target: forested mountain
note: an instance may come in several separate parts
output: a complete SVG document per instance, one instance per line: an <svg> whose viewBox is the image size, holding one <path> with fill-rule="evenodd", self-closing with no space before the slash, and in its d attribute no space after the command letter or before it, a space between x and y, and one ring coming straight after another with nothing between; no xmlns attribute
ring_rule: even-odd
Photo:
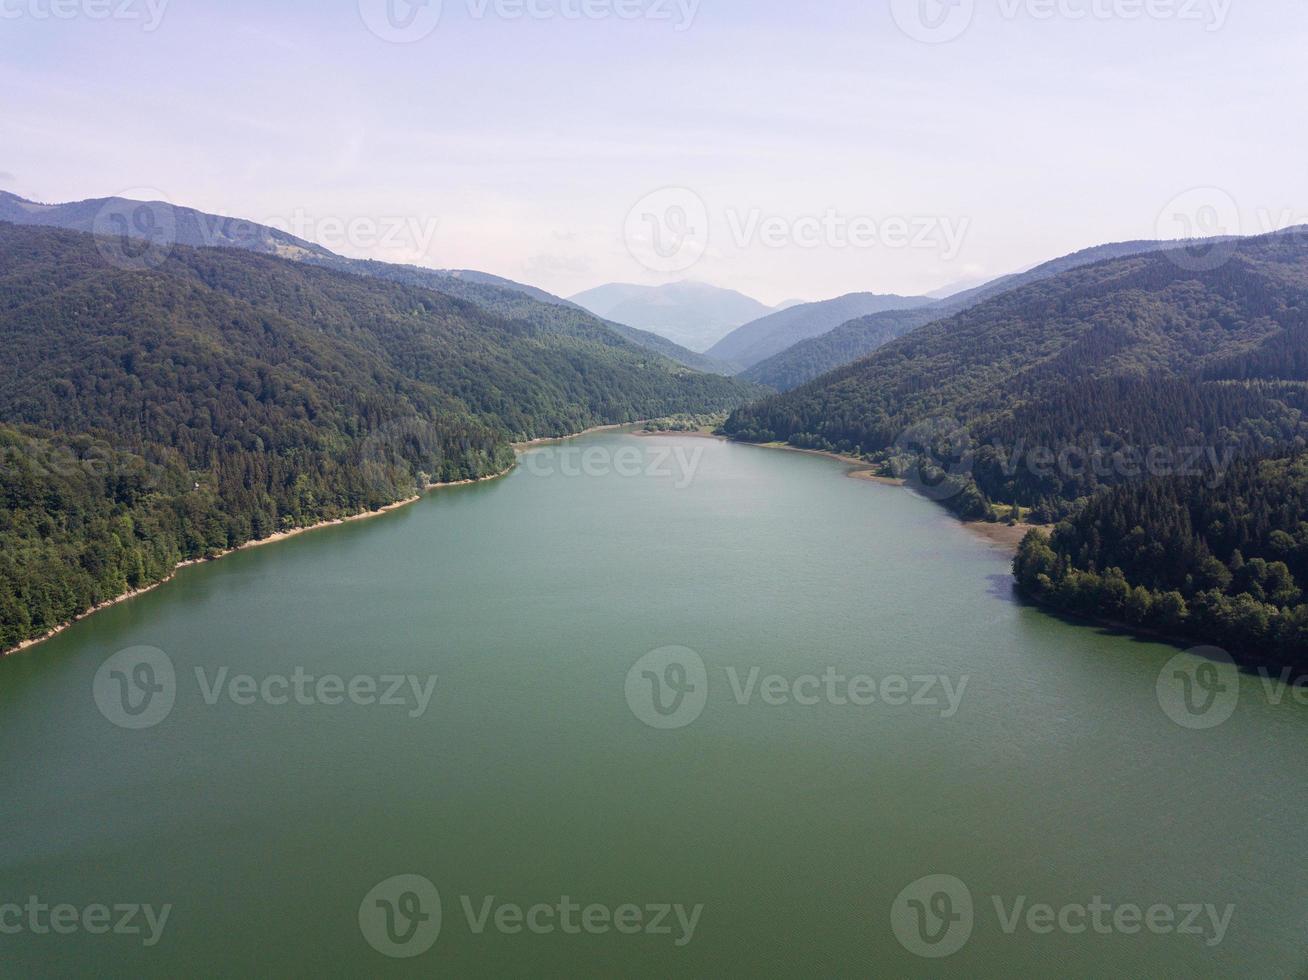
<svg viewBox="0 0 1308 980"><path fill-rule="evenodd" d="M1285 458L1240 460L1217 482L1199 478L1157 478L1102 494L1056 528L1050 538L1033 531L1024 542L1013 566L1020 586L1030 595L1062 609L1185 636L1242 657L1308 667L1308 455Z"/></svg>
<svg viewBox="0 0 1308 980"><path fill-rule="evenodd" d="M740 374L744 378L784 392L865 356L883 345L924 325L955 315L1011 290L1047 279L1066 271L1108 259L1158 250L1167 243L1136 241L1097 246L1052 260L1028 271L1003 277L955 294L929 305L906 310L892 310L860 317L841 324L827 333L804 340L752 366Z"/></svg>
<svg viewBox="0 0 1308 980"><path fill-rule="evenodd" d="M482 273L452 272L425 269L421 267L352 259L333 255L304 258L308 263L435 290L473 303L501 317L526 321L543 330L609 343L613 334L695 370L721 374L734 374L734 367L702 354L698 354L656 334L619 323L603 320L579 306L538 289Z"/></svg>
<svg viewBox="0 0 1308 980"><path fill-rule="evenodd" d="M735 373L735 365L724 364L686 349L658 335L617 323L603 323L577 305L532 286L474 270L434 270L416 266L350 259L276 229L243 219L221 216L166 203L107 198L52 205L40 204L0 191L0 221L59 228L160 242L159 256L173 243L196 247L225 247L240 248L431 289L469 301L503 317L524 319L541 328L596 338L606 330L691 368L725 374Z"/></svg>
<svg viewBox="0 0 1308 980"><path fill-rule="evenodd" d="M599 316L656 333L694 351L705 351L738 326L772 312L771 308L739 292L693 281L683 281L659 286L650 286L622 283L608 284L574 295L571 300Z"/></svg>
<svg viewBox="0 0 1308 980"><path fill-rule="evenodd" d="M749 367L790 347L802 340L825 333L853 319L879 312L930 306L934 302L924 297L909 297L861 292L849 294L829 300L792 306L742 325L709 349L709 356Z"/></svg>
<svg viewBox="0 0 1308 980"><path fill-rule="evenodd" d="M58 204L43 204L30 201L0 190L0 222L60 228L107 236L129 236L170 242L192 247L232 247L290 258L333 255L329 250L276 229L243 219L211 214L163 202L144 202L120 198L105 198Z"/></svg>
<svg viewBox="0 0 1308 980"><path fill-rule="evenodd" d="M1301 445L1308 434L1308 236L1300 231L1233 242L1228 259L1216 268L1193 270L1184 253L1148 253L1099 262L1000 295L948 320L925 326L845 368L735 412L725 426L734 437L857 453L908 469L925 459L918 473L928 482L950 475L933 493L967 515L983 516L992 501L1037 507L1037 518L1051 519L1070 512L1080 498L1151 472L1219 472L1235 456Z"/></svg>
<svg viewBox="0 0 1308 980"><path fill-rule="evenodd" d="M176 245L156 268L130 272L104 261L105 240L81 233L0 223L0 421L7 460L0 519L0 625L5 645L42 632L125 589L157 581L180 559L203 557L276 531L371 509L410 495L427 480L452 481L498 473L512 461L511 440L575 432L590 425L731 408L749 392L740 381L688 371L605 330L562 332L503 317L429 289L338 272L240 249L194 249ZM9 618L16 608L30 610L27 620Z"/></svg>

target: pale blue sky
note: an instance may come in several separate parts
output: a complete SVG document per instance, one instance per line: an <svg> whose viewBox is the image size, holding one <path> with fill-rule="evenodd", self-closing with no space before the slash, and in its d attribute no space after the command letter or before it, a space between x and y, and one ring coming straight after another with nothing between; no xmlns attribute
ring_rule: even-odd
<svg viewBox="0 0 1308 980"><path fill-rule="evenodd" d="M383 0L170 0L153 32L148 0L0 0L0 188L55 202L150 189L178 203L285 224L347 254L491 271L568 295L606 281L659 282L688 277L736 288L770 302L860 290L922 292L970 276L998 274L1092 244L1179 230L1176 213L1214 214L1250 233L1287 218L1308 222L1308 2L1283 0L976 0L970 21L948 21L967 7L941 8L946 31L968 24L956 39L932 45L909 37L919 0L701 0L695 10L668 3L671 20L616 18L613 0L588 0L603 17L564 18L583 0L534 0L544 17L507 18L512 0L444 0L439 23L420 41L388 44L364 25ZM702 257L694 265L650 269L628 249L628 213L645 195L664 187L689 188L708 216ZM898 216L922 247L906 247L885 232ZM877 232L856 245L843 230L864 218ZM96 2L140 15L135 19L97 19ZM52 2L68 4L69 19L44 17ZM783 218L770 242L762 221Z"/></svg>

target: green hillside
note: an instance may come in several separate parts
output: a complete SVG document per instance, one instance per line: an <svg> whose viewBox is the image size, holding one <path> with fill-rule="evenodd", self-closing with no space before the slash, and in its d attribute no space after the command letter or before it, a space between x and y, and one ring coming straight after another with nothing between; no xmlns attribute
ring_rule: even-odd
<svg viewBox="0 0 1308 980"><path fill-rule="evenodd" d="M688 371L605 330L560 332L501 317L433 290L333 271L236 248L194 249L177 245L157 268L129 272L104 261L104 241L81 233L0 223L0 333L7 356L0 365L0 415L7 457L0 537L0 628L8 646L128 589L159 580L180 559L203 557L282 530L371 509L410 496L425 482L470 479L500 472L513 461L511 441L574 432L592 425L730 409L752 389L731 379ZM35 611L25 623L10 617L18 607Z"/></svg>
<svg viewBox="0 0 1308 980"><path fill-rule="evenodd" d="M854 364L733 413L725 428L737 438L851 452L908 466L925 458L924 480L951 479L934 493L964 513L981 515L991 501L1039 507L1038 517L1057 518L1093 492L1147 475L1201 468L1216 473L1235 456L1293 446L1308 433L1305 350L1308 339L1308 244L1302 234L1283 234L1238 242L1225 263L1209 271L1191 271L1178 255L1151 253L1104 261L1007 292L954 317L918 329Z"/></svg>
<svg viewBox="0 0 1308 980"><path fill-rule="evenodd" d="M1136 241L1097 246L1046 262L1029 271L1004 277L924 306L883 311L849 320L820 335L799 342L748 368L740 377L778 390L786 391L865 356L883 345L924 325L948 318L1012 290L1050 278L1072 269L1113 258L1159 250L1163 243Z"/></svg>

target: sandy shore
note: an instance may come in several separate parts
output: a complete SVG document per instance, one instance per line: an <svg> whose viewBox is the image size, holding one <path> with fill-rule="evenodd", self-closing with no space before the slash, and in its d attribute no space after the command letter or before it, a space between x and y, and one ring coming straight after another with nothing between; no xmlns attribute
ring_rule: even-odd
<svg viewBox="0 0 1308 980"><path fill-rule="evenodd" d="M285 531L277 532L264 538L247 542L234 549L229 549L207 558L186 560L180 563L164 578L148 586L128 592L102 602L40 636L28 640L6 651L0 652L0 658L16 654L45 642L75 624L103 610L150 592L172 581L181 570L190 566L221 559L233 553L280 542L312 531L376 517L409 505L422 498L422 493L409 497L381 508ZM512 445L516 452L536 446L565 441L600 431L613 430L645 423L641 421L593 427L569 436L543 438ZM503 472L479 479L428 484L427 491L467 485L498 479L508 474L514 467L510 467Z"/></svg>
<svg viewBox="0 0 1308 980"><path fill-rule="evenodd" d="M415 495L377 509L275 533L264 538L247 542L235 548L220 552L210 557L188 560L178 563L166 577L157 582L104 601L56 627L39 637L32 638L0 654L0 658L13 655L45 642L77 623L103 610L148 593L172 581L183 568L218 560L234 553L280 542L313 531L377 517L407 506L421 499L423 494ZM512 466L502 472L478 479L428 484L426 491L430 491L491 481L501 478L511 471Z"/></svg>
<svg viewBox="0 0 1308 980"><path fill-rule="evenodd" d="M1016 554L1019 546L1029 531L1037 529L1036 525L1021 523L1012 526L1002 523L974 522L961 522L964 528L994 544L1001 546L1011 553Z"/></svg>

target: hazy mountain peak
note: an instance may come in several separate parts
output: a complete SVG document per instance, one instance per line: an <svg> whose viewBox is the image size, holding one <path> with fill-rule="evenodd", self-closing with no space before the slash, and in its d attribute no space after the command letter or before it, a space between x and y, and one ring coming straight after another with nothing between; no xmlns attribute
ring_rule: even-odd
<svg viewBox="0 0 1308 980"><path fill-rule="evenodd" d="M570 300L600 316L653 332L695 351L706 350L739 325L771 312L772 308L737 291L693 280L684 280L657 286L622 283L610 283L576 294Z"/></svg>

